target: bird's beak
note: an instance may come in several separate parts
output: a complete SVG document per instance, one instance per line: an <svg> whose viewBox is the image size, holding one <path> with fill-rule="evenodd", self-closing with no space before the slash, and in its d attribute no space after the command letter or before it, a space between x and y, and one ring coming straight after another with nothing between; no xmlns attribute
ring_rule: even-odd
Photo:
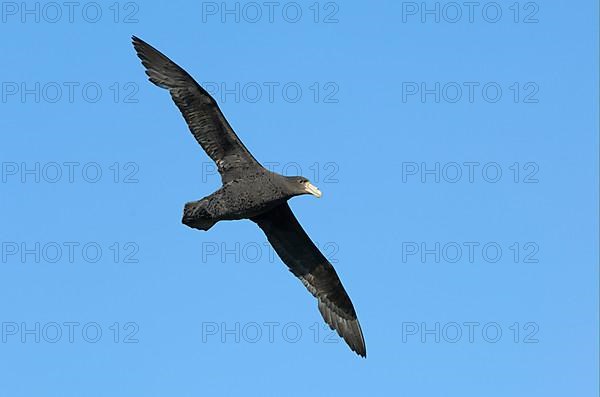
<svg viewBox="0 0 600 397"><path fill-rule="evenodd" d="M305 187L305 191L310 194L314 195L315 197L319 198L322 196L322 192L315 186L311 184L311 183L307 181L304 185Z"/></svg>

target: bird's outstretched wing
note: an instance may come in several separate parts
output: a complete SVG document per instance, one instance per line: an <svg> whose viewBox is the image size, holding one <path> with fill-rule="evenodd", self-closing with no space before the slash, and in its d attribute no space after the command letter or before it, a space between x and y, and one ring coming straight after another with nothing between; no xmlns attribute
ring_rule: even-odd
<svg viewBox="0 0 600 397"><path fill-rule="evenodd" d="M173 99L186 121L192 134L208 155L216 164L224 183L237 178L247 169L261 167L235 133L220 110L215 100L184 70L163 54L139 38L133 36L132 41L137 54L145 68L150 81L161 88L168 89Z"/></svg>
<svg viewBox="0 0 600 397"><path fill-rule="evenodd" d="M299 278L306 287L318 301L318 307L326 323L344 339L353 351L366 358L366 347L360 326L353 305L333 267L311 240L297 220L287 203L283 203L270 211L252 219L263 230L274 249L293 274Z"/></svg>

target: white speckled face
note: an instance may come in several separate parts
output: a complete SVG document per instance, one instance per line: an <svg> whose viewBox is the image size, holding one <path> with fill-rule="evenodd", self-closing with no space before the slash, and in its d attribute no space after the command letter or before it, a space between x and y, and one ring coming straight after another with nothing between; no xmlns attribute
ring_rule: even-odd
<svg viewBox="0 0 600 397"><path fill-rule="evenodd" d="M322 193L316 186L312 185L309 181L306 181L305 183L304 181L305 191L308 193L313 195L318 198L322 197Z"/></svg>

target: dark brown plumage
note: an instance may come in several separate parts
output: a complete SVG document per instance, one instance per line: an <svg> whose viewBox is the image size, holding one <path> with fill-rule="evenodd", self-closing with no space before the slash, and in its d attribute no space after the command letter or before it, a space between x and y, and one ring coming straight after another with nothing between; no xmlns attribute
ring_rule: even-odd
<svg viewBox="0 0 600 397"><path fill-rule="evenodd" d="M320 198L321 193L304 177L288 177L268 171L257 161L239 139L225 118L214 99L185 71L153 47L134 36L133 44L151 82L168 90L187 123L192 134L208 155L217 165L223 185L218 191L198 201L187 203L184 208L183 223L193 228L207 230L220 220L250 219L260 227L279 256L292 272L318 300L318 308L327 324L339 334L357 354L366 357L366 347L354 307L333 267L311 240L297 220L287 203L290 198L304 194L312 194Z"/></svg>

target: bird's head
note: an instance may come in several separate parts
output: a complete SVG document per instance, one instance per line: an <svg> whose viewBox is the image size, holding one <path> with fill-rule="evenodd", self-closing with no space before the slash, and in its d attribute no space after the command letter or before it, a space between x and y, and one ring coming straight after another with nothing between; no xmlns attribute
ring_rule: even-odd
<svg viewBox="0 0 600 397"><path fill-rule="evenodd" d="M295 195L311 194L318 198L322 197L322 192L315 186L306 178L301 176L293 176L291 177L285 177L287 182L288 188L294 196Z"/></svg>

